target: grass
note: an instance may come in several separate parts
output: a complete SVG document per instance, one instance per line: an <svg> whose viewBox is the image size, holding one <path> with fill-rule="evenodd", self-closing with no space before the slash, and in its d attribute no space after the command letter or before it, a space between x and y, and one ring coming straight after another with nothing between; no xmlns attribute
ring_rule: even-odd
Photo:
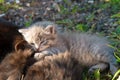
<svg viewBox="0 0 120 80"><path fill-rule="evenodd" d="M10 4L6 4L4 0L0 0L0 13L4 13L8 11L10 9L16 9L20 8L20 6L14 2L15 3Z"/></svg>
<svg viewBox="0 0 120 80"><path fill-rule="evenodd" d="M111 41L112 42L111 47L115 49L115 53L114 54L116 58L118 63L120 62L120 0L109 0L106 2L104 2L92 5L92 6L87 4L86 3L84 7L79 8L79 6L77 5L72 6L72 3L67 0L63 0L65 5L63 5L59 4L60 10L58 13L63 16L64 16L64 19L60 20L57 20L56 22L57 24L61 24L65 26L67 29L72 30L76 30L82 32L95 32L96 30L96 25L94 22L91 26L89 25L92 21L93 23L96 16L96 12L100 11L109 10L110 10L110 17L111 19L115 19L117 20L113 23L118 25L112 32L108 34L107 35ZM85 73L84 75L83 73L83 80L116 80L116 79L120 73L120 70L117 71L115 75L112 76L109 72L104 74L100 74L99 70L96 70L94 74L90 76ZM8 9L12 8L16 9L20 7L19 5L15 3L11 5L12 4L5 4L5 1L4 0L0 0L0 13L4 13L9 10ZM74 19L69 19L68 15L75 16L76 16L77 13L81 13L82 12L90 12L90 14L85 16L86 22L81 22L77 23ZM31 24L32 20L31 20L27 22L25 22L25 26L29 26ZM90 10L90 8L93 8L93 10ZM106 33L103 32L104 35L106 35ZM98 32L98 33L102 34L99 32Z"/></svg>
<svg viewBox="0 0 120 80"><path fill-rule="evenodd" d="M64 20L56 21L59 23L57 24L62 24L66 25L69 29L74 30L76 30L82 32L86 32L91 31L91 32L95 31L95 24L94 24L91 26L90 27L88 23L94 21L94 19L96 16L95 14L97 10L101 10L102 11L107 9L107 10L111 9L111 11L110 15L111 19L116 19L116 21L114 23L118 25L120 25L120 1L118 0L108 0L110 1L103 3L105 4L101 3L100 3L96 5L92 6L93 7L97 9L93 11L92 11L90 15L86 16L86 20L88 21L87 25L86 23L75 23L75 21L74 20L70 20L69 18L62 19ZM117 26L114 31L113 31L109 34L107 34L112 43L111 46L115 49L115 53L114 54L116 58L118 63L120 62L120 26ZM114 74L116 75L111 75L109 72L105 74L100 74L99 70L97 70L93 75L89 76L86 74L84 74L84 76L83 80L116 80L120 73L120 70L119 70ZM71 10L61 5L60 6L60 10L61 8L60 14L67 15L65 16L70 15L75 15L75 13L85 11L87 11L89 7L92 7L88 5L80 9L79 9L77 5L73 6L71 9ZM71 4L67 2L69 0L65 0L66 5L70 7ZM105 34L107 33L102 33Z"/></svg>

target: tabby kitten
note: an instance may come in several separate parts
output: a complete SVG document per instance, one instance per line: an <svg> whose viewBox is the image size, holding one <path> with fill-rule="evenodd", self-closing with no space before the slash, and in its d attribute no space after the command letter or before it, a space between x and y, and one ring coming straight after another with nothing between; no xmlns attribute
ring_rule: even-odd
<svg viewBox="0 0 120 80"><path fill-rule="evenodd" d="M55 28L53 25L49 25L45 28L38 26L34 26L27 29L21 30L20 31L23 35L26 40L31 44L35 46L33 47L40 52L38 53L37 53L33 56L37 59L39 59L43 57L43 56L55 54L62 52L69 51L74 56L75 56L78 61L86 66L90 67L89 71L90 73L99 68L102 72L103 71L108 67L110 67L110 70L113 75L117 70L116 66L115 68L116 62L116 60L113 54L113 52L114 50L108 46L109 44L109 43L105 38L99 37L98 36L84 33L68 32L59 33Z"/></svg>

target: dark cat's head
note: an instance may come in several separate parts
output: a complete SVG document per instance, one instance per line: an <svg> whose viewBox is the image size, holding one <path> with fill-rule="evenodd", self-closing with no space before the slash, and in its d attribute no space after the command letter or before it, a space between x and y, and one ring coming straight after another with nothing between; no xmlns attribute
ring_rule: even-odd
<svg viewBox="0 0 120 80"><path fill-rule="evenodd" d="M48 48L53 45L54 45L54 43L56 35L56 31L55 26L51 25L46 26L48 27L44 27L36 26L30 27L26 29L20 29L19 32L21 32L27 42L32 46L33 46L34 49L40 51L44 50Z"/></svg>

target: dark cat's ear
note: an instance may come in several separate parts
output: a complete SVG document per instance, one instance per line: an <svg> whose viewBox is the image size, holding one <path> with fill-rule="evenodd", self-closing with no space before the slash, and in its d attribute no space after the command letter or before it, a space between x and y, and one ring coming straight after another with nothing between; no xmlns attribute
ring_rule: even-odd
<svg viewBox="0 0 120 80"><path fill-rule="evenodd" d="M15 46L15 51L17 51L21 49L22 50L26 49L25 48L25 45L27 45L27 42L24 40L20 40L22 41L17 42Z"/></svg>
<svg viewBox="0 0 120 80"><path fill-rule="evenodd" d="M56 32L56 30L54 25L48 25L45 29L45 33L48 34L55 34Z"/></svg>

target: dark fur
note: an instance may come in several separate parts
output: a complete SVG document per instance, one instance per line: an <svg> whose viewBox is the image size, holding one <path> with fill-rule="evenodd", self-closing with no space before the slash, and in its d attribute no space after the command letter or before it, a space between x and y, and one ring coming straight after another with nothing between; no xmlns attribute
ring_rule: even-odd
<svg viewBox="0 0 120 80"><path fill-rule="evenodd" d="M23 51L20 50L20 51L12 53L13 54L8 54L2 62L1 61L0 68L0 80L20 80L23 75L24 75L24 80L81 80L81 76L82 70L83 68L81 64L79 64L77 60L68 53L55 55L51 56L48 56L41 60L36 62L32 65L30 66L29 64L29 67L27 62L29 61L31 62L29 57L31 56L32 52L28 50L23 50L25 51L21 50ZM27 68L26 66L27 64Z"/></svg>
<svg viewBox="0 0 120 80"><path fill-rule="evenodd" d="M1 18L0 19L0 62L2 58L3 59L7 53L8 53L15 50L15 47L16 43L22 40L24 40L22 35L18 32L18 25L17 27L14 23L13 25L12 23L5 20Z"/></svg>
<svg viewBox="0 0 120 80"><path fill-rule="evenodd" d="M20 50L16 52L14 52L12 53L7 55L1 63L0 66L0 80L20 80L21 77L23 72L24 66L25 66L28 59L28 57L33 53L29 50L24 50L26 51Z"/></svg>
<svg viewBox="0 0 120 80"><path fill-rule="evenodd" d="M44 57L46 58L42 60L37 62L29 68L26 75L25 76L25 80L81 80L82 75L81 77L81 75L83 67L77 60L68 53L64 53L62 54L61 52L61 54L50 56Z"/></svg>

